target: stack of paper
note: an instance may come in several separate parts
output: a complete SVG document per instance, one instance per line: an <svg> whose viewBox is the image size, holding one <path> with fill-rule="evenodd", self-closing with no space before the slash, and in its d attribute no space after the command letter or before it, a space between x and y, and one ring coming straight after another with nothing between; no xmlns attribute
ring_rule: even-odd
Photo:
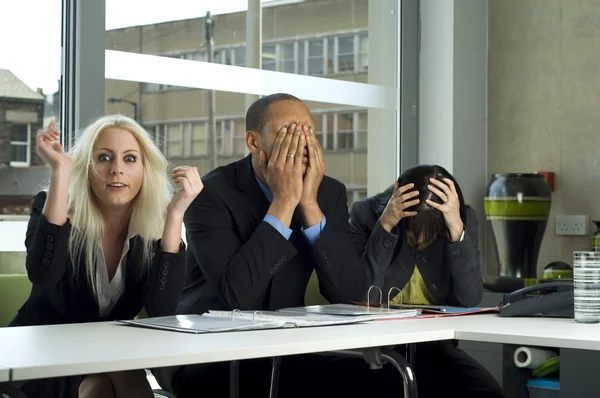
<svg viewBox="0 0 600 398"><path fill-rule="evenodd" d="M413 317L419 315L420 311L416 309L390 309L375 307L367 307L358 305L344 304L331 304L327 305L319 305L303 307L288 308L280 311L311 314L315 314L320 317L329 315L330 316L357 317L366 320L401 319Z"/></svg>

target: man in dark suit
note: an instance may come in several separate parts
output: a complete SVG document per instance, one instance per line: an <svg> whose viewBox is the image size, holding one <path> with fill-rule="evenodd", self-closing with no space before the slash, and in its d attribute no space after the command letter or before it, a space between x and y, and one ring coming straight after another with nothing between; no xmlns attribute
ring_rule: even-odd
<svg viewBox="0 0 600 398"><path fill-rule="evenodd" d="M185 216L189 250L186 261L186 281L178 311L184 314L200 314L210 309L270 310L303 305L306 287L313 270L317 273L321 294L331 302L347 302L364 299L368 283L358 255L352 248L349 232L346 189L342 183L326 176L321 147L314 133L314 123L308 108L302 101L288 94L274 94L260 99L251 105L246 114L246 142L250 155L240 161L218 168L203 177L204 189L190 207ZM211 396L228 396L228 365L223 363L181 367L173 377L173 386L179 397L196 396L210 388ZM284 398L301 392L302 384L310 384L315 373L331 376L335 366L316 371L323 363L322 357L306 356L284 358L279 391ZM242 396L267 396L270 376L267 360L243 361L240 372ZM369 372L365 361L357 361L362 370ZM334 391L340 392L338 384Z"/></svg>
<svg viewBox="0 0 600 398"><path fill-rule="evenodd" d="M343 184L324 175L325 169L321 147L314 134L313 121L308 107L295 97L285 94L276 94L259 99L248 109L246 121L246 143L251 155L239 161L217 169L203 177L205 188L186 213L185 222L190 250L186 258L187 278L178 312L200 314L210 309L270 310L303 305L306 287L312 272L316 270L323 296L332 302L346 302L363 299L366 284L359 257L352 251L349 233L346 190Z"/></svg>

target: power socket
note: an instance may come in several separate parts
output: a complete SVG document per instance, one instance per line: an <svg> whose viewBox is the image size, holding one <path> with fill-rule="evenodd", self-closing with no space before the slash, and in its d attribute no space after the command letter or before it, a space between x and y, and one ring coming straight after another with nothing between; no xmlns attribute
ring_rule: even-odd
<svg viewBox="0 0 600 398"><path fill-rule="evenodd" d="M589 216L585 215L556 215L555 226L555 234L565 236L565 235L576 236L583 236L589 234Z"/></svg>

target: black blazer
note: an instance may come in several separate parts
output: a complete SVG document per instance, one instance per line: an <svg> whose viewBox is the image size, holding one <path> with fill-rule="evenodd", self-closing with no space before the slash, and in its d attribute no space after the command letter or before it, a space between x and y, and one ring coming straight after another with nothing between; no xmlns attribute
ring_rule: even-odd
<svg viewBox="0 0 600 398"><path fill-rule="evenodd" d="M186 281L178 313L202 313L210 309L266 309L273 310L287 307L304 305L304 297L307 283L313 271L317 272L321 293L331 302L345 302L362 299L366 290L366 278L360 262L360 257L352 250L348 227L347 197L344 184L325 176L319 188L317 200L326 219L326 225L319 238L312 246L308 244L301 231L303 220L300 212L296 210L290 228L294 231L288 241L269 224L263 221L270 204L257 183L249 156L239 161L216 169L203 178L204 188L188 209L184 218L189 248L186 258Z"/></svg>
<svg viewBox="0 0 600 398"><path fill-rule="evenodd" d="M104 321L119 319L133 319L144 307L149 316L169 315L174 313L183 286L185 250L182 245L180 252L176 254L162 252L158 241L150 273L141 274L138 270L141 253L141 240L135 237L130 240L130 249L127 255L124 293L108 316L101 318L99 314L99 306L88 283L84 265L81 262L78 283L72 281L71 262L68 250L68 239L71 226L69 220L63 227L49 223L41 213L46 199L46 192L40 192L34 200L26 234L26 267L33 286L29 297L9 326L39 325Z"/></svg>
<svg viewBox="0 0 600 398"><path fill-rule="evenodd" d="M389 288L394 287L402 289L412 277L416 263L431 296L440 304L467 306L476 306L480 302L483 292L483 284L481 272L477 230L478 226L476 212L466 205L465 233L463 240L452 243L446 233L426 248L419 250L406 243L406 234L397 234L396 229L389 233L379 223L381 195L389 195L389 190L375 196L353 203L350 212L350 223L352 239L356 249L362 257L362 264L368 271L371 283L382 289L385 302ZM379 300L378 294L371 292L371 301Z"/></svg>

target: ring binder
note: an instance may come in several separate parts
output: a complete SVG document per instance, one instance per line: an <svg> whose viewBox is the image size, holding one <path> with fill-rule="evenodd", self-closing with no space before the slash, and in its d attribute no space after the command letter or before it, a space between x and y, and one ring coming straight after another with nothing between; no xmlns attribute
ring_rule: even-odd
<svg viewBox="0 0 600 398"><path fill-rule="evenodd" d="M382 304L382 291L378 286L374 285L373 285L368 289L367 298L367 310L369 310L371 306L370 295L372 289L374 288L378 290L380 294L379 297L379 304L377 307L381 308Z"/></svg>
<svg viewBox="0 0 600 398"><path fill-rule="evenodd" d="M387 309L389 312L390 308L390 296L391 292L395 289L396 290L400 293L400 306L402 306L403 299L402 290L397 287L393 286L388 290L387 301Z"/></svg>
<svg viewBox="0 0 600 398"><path fill-rule="evenodd" d="M257 314L264 315L262 311L256 310L258 311L254 311L252 317L252 319L254 322Z"/></svg>
<svg viewBox="0 0 600 398"><path fill-rule="evenodd" d="M234 309L231 313L231 318L233 319L236 313L238 313L240 318L241 316L242 318L243 313L238 309Z"/></svg>

